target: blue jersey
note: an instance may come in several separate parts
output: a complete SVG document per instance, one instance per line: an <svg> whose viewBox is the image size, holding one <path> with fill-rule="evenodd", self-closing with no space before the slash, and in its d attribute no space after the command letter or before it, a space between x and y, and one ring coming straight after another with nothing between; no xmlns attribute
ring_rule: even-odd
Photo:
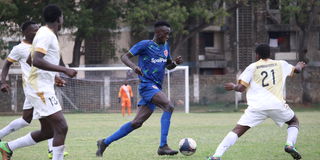
<svg viewBox="0 0 320 160"><path fill-rule="evenodd" d="M138 64L142 71L143 75L144 76L139 76L139 80L140 78L141 82L148 83L154 83L159 87L161 88L165 72L166 64L167 64L167 60L172 58L171 57L169 51L169 45L166 43L162 45L160 45L151 40L142 40L134 45L129 51L133 56L139 55L139 64Z"/></svg>

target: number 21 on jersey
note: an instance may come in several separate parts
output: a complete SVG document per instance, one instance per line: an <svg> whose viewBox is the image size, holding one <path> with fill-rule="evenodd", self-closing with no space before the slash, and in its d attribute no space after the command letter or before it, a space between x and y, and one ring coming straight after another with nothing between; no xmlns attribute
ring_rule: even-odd
<svg viewBox="0 0 320 160"><path fill-rule="evenodd" d="M275 77L275 73L273 68L272 70L268 71L263 71L259 74L262 76L262 82L261 80L262 86L262 87L266 87L272 84L275 85L276 82Z"/></svg>

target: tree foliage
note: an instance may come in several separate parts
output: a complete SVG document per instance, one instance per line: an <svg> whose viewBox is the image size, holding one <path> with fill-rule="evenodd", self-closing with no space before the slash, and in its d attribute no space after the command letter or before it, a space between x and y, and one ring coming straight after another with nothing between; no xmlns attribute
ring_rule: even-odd
<svg viewBox="0 0 320 160"><path fill-rule="evenodd" d="M80 51L81 44L85 39L94 35L99 35L99 33L106 32L110 31L110 29L117 29L117 20L120 16L121 12L120 4L111 0L81 0L77 1L73 0L30 0L26 1L18 0L2 0L0 3L0 14L1 22L0 33L7 33L8 35L19 32L20 30L18 26L27 20L32 20L41 23L42 21L41 15L42 15L42 8L49 4L56 4L62 8L65 21L63 27L70 29L75 36L74 57L74 66L79 65Z"/></svg>
<svg viewBox="0 0 320 160"><path fill-rule="evenodd" d="M153 23L158 20L164 20L168 21L171 25L173 30L172 34L173 38L173 50L179 48L183 42L184 42L206 27L214 23L218 24L219 20L224 17L229 15L228 8L224 8L223 2L234 4L237 0L200 0L196 1L192 0L129 0L127 6L125 14L125 20L130 26L133 32L133 36L138 36L149 30L148 27L152 26Z"/></svg>

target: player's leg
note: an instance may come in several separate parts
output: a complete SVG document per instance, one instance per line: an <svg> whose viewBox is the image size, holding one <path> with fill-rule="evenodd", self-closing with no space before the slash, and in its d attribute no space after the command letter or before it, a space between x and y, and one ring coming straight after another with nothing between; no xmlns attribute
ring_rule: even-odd
<svg viewBox="0 0 320 160"><path fill-rule="evenodd" d="M26 98L24 103L23 110L23 116L19 118L14 120L2 129L0 131L0 139L1 139L7 135L15 131L27 126L31 123L33 115L33 108L31 104Z"/></svg>
<svg viewBox="0 0 320 160"><path fill-rule="evenodd" d="M238 139L239 138L248 130L251 128L248 126L244 126L237 124L233 130L228 133L224 138L217 148L213 156L208 159L211 160L219 160L222 156L231 146L235 144Z"/></svg>
<svg viewBox="0 0 320 160"><path fill-rule="evenodd" d="M158 154L161 155L174 155L178 153L178 151L173 150L169 148L167 142L167 138L169 131L171 118L174 108L174 107L169 100L165 94L161 91L157 93L152 97L152 103L156 105L162 109L164 111L161 118L161 132L160 145L158 150Z"/></svg>
<svg viewBox="0 0 320 160"><path fill-rule="evenodd" d="M13 151L19 148L30 146L35 144L39 142L52 137L53 135L53 130L51 130L51 127L49 122L44 118L42 119L40 119L41 129L42 130L35 131L17 139L9 142L8 143L4 142L0 142L0 150L2 154L2 158L5 159L10 160L11 154L12 156Z"/></svg>
<svg viewBox="0 0 320 160"><path fill-rule="evenodd" d="M131 113L131 101L129 99L127 105L128 114L130 117Z"/></svg>
<svg viewBox="0 0 320 160"><path fill-rule="evenodd" d="M54 134L53 135L52 149L53 153L53 160L59 160L63 159L64 155L64 151L65 145L64 147L65 140L68 130L68 126L63 114L62 111L59 111L47 117L50 124L52 128Z"/></svg>
<svg viewBox="0 0 320 160"><path fill-rule="evenodd" d="M125 106L123 102L121 104L121 111L123 118L125 115Z"/></svg>
<svg viewBox="0 0 320 160"><path fill-rule="evenodd" d="M119 130L114 133L110 136L104 139L98 140L97 143L98 149L96 153L96 156L100 157L103 156L103 153L107 146L108 146L113 142L124 137L134 130L142 126L143 123L150 117L153 112L149 107L145 106L140 106L134 119L130 122L128 122L121 126Z"/></svg>
<svg viewBox="0 0 320 160"><path fill-rule="evenodd" d="M287 134L287 139L285 147L285 151L290 154L293 158L297 160L302 158L299 152L296 150L295 145L297 138L299 130L299 121L297 117L295 115L290 121L286 122L288 125Z"/></svg>
<svg viewBox="0 0 320 160"><path fill-rule="evenodd" d="M220 160L220 156L221 158L225 152L233 145L235 144L239 137L241 137L246 131L255 126L256 126L262 122L267 118L268 118L264 111L255 111L250 109L246 109L245 113L243 114L237 123L237 124L233 129L233 130L228 133L224 138L217 148L213 156L209 157L208 160Z"/></svg>

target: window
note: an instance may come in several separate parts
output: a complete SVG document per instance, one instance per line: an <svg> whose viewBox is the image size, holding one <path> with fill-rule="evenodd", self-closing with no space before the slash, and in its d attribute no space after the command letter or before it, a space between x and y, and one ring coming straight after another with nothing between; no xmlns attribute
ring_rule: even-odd
<svg viewBox="0 0 320 160"><path fill-rule="evenodd" d="M200 44L205 47L214 47L214 32L210 31L211 32L201 32L200 35Z"/></svg>
<svg viewBox="0 0 320 160"><path fill-rule="evenodd" d="M270 47L278 48L280 52L290 52L291 49L290 44L290 32L269 32L269 43Z"/></svg>

